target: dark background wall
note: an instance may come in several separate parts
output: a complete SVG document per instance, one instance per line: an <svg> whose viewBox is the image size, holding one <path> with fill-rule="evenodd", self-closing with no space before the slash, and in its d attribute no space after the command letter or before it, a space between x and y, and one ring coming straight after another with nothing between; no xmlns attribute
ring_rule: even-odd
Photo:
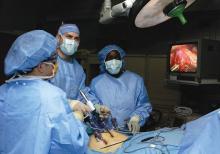
<svg viewBox="0 0 220 154"><path fill-rule="evenodd" d="M5 34L0 34L0 83L3 83L6 79L6 77L4 75L4 59L8 50L9 49L11 44L12 44L16 37L15 35Z"/></svg>

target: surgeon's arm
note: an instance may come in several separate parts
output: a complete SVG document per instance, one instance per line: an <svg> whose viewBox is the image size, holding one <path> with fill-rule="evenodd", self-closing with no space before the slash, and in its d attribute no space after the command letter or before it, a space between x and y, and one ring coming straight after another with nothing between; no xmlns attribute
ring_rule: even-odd
<svg viewBox="0 0 220 154"><path fill-rule="evenodd" d="M96 95L95 89L95 85L93 79L90 85L90 87L86 87L83 89L80 90L85 94L88 99L89 100L93 103L97 113L98 113L101 118L106 118L110 115L110 111L108 107L104 106L101 101L100 101ZM84 101L82 99L82 98L80 100Z"/></svg>
<svg viewBox="0 0 220 154"><path fill-rule="evenodd" d="M82 90L81 91L86 95L87 99L91 101L93 104L97 113L98 113L101 118L108 118L109 114L110 116L110 112L109 108L103 105L102 106L102 102L101 104L100 101L96 96L94 92L90 87L87 87ZM81 100L84 101L86 100Z"/></svg>
<svg viewBox="0 0 220 154"><path fill-rule="evenodd" d="M137 95L138 95L136 106L136 110L131 114L130 118L136 115L139 116L140 120L139 123L142 127L143 126L146 120L150 115L151 110L152 112L152 107L150 103L146 88L145 87L143 79L141 78L140 82L138 83L139 85L137 87L137 93L138 91Z"/></svg>
<svg viewBox="0 0 220 154"><path fill-rule="evenodd" d="M88 137L86 132L81 122L75 118L72 114L72 112L68 112L70 113L61 113L58 115L53 116L51 119L52 123L51 142L51 148L49 153L54 154L73 153L82 154L86 153L88 145Z"/></svg>
<svg viewBox="0 0 220 154"><path fill-rule="evenodd" d="M73 112L74 110L74 112L76 111L83 112L81 113L86 114L91 111L88 105L85 104L77 100L74 100L68 99L68 102Z"/></svg>

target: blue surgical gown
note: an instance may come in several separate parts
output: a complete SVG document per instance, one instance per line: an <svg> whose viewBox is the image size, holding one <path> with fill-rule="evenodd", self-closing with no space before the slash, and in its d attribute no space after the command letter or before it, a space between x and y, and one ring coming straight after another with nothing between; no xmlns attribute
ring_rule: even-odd
<svg viewBox="0 0 220 154"><path fill-rule="evenodd" d="M112 76L107 73L104 73L99 75L92 80L90 87L91 91L90 93L98 98L99 103L100 103L107 106L111 111L112 115L116 118L118 123L120 127L124 127L130 118L134 115L138 115L140 118L140 124L142 127L148 117L152 109L147 92L147 91L144 84L143 78L136 74L129 71L125 71L120 77L116 78ZM93 103L97 100L92 100Z"/></svg>
<svg viewBox="0 0 220 154"><path fill-rule="evenodd" d="M0 153L3 154L75 154L73 153L84 154L87 149L88 137L81 122L76 120L67 102L66 95L62 90L41 79L19 79L3 84L0 88Z"/></svg>
<svg viewBox="0 0 220 154"><path fill-rule="evenodd" d="M185 131L184 136L180 145L181 147L179 153L180 154L219 154L220 152L219 144L220 136L220 109L218 109L196 120L190 122L185 125Z"/></svg>
<svg viewBox="0 0 220 154"><path fill-rule="evenodd" d="M68 100L69 99L80 99L79 92L79 90L86 88L85 86L85 82L86 76L82 67L77 61L77 60L73 58L72 61L69 62L64 60L59 57L58 57L57 63L58 61L58 70L54 78L53 78L49 81L54 85L60 88L65 92L66 92Z"/></svg>

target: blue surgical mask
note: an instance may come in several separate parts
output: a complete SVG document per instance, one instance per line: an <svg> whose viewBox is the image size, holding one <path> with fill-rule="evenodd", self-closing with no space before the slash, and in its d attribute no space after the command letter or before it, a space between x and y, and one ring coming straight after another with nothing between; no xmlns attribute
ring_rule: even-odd
<svg viewBox="0 0 220 154"><path fill-rule="evenodd" d="M63 38L63 41L61 45L60 44L60 48L64 54L69 56L74 54L77 50L79 45L78 41L72 40L65 38Z"/></svg>
<svg viewBox="0 0 220 154"><path fill-rule="evenodd" d="M106 69L110 74L114 75L119 73L121 69L122 65L122 61L121 60L113 59L112 60L106 61L105 64Z"/></svg>

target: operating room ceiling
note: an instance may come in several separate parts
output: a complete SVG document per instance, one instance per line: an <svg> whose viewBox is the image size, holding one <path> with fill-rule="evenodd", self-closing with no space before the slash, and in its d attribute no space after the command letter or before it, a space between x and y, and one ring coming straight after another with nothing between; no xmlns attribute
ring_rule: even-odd
<svg viewBox="0 0 220 154"><path fill-rule="evenodd" d="M0 20L1 18L0 27L0 32L12 32L17 33L31 29L39 27L41 25L46 25L55 22L59 22L66 21L71 22L76 22L80 23L81 22L86 23L84 22L91 21L98 22L100 7L101 9L102 1L100 0L41 0L37 0L33 1L29 0L21 0L17 1L13 0L0 0ZM197 0L191 7L186 10L186 14L192 14L196 13L196 16L200 12L204 14L212 12L216 12L218 15L220 11L220 0ZM113 0L113 4L117 4L123 0Z"/></svg>

